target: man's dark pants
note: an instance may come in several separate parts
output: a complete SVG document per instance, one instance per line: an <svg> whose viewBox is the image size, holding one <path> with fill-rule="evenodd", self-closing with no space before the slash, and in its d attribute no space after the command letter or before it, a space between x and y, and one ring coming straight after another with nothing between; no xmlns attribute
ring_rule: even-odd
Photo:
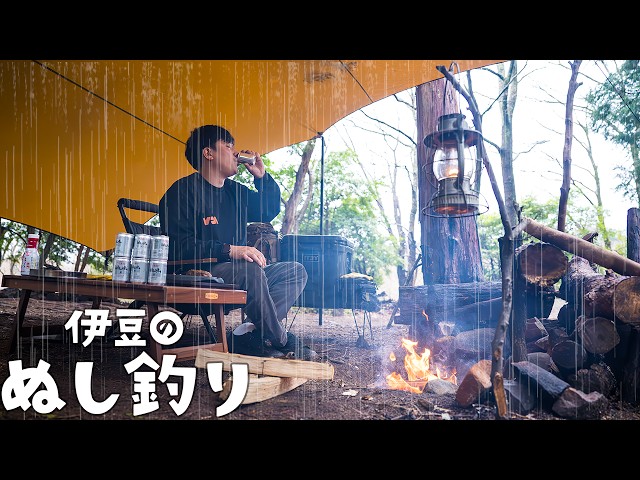
<svg viewBox="0 0 640 480"><path fill-rule="evenodd" d="M287 342L287 333L282 322L286 318L288 311L303 291L308 277L305 267L300 263L295 261L279 262L267 265L263 268L254 262L240 261L232 261L213 265L208 269L213 276L222 278L227 283L237 284L239 288L247 291L247 302L244 308L249 321L255 325L259 334L272 342L273 346L277 348L283 347Z"/></svg>

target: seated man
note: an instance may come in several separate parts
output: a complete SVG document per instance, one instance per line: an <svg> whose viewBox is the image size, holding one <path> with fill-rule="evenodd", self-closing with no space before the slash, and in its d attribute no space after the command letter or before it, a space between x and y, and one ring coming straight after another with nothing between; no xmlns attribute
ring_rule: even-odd
<svg viewBox="0 0 640 480"><path fill-rule="evenodd" d="M307 273L303 265L297 262L279 262L268 265L262 251L247 245L247 222L271 222L280 212L280 187L266 170L260 155L256 152L243 150L244 154L255 158L254 165L244 164L254 178L255 191L231 179L238 171L238 153L234 147L235 139L225 128L215 125L204 125L193 130L186 143L185 157L197 171L176 181L165 193L159 203L159 216L162 231L170 238L169 261L214 258L218 262L208 263L195 261L167 273L183 273L192 269L207 270L212 274L247 291L246 315L250 323L239 326L229 340L229 348L231 352L262 356L284 356L312 360L317 359L317 354L304 345L292 334L286 331L282 322L290 308L302 292L307 282Z"/></svg>

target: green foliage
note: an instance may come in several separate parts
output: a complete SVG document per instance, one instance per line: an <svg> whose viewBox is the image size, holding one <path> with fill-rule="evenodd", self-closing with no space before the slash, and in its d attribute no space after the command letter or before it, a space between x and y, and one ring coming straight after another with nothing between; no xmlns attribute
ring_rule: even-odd
<svg viewBox="0 0 640 480"><path fill-rule="evenodd" d="M2 219L0 223L0 227L3 233L0 237L0 259L2 263L7 262L8 266L3 269L7 273L11 272L15 273L16 268L19 271L21 260L27 241L27 226L17 222Z"/></svg>
<svg viewBox="0 0 640 480"><path fill-rule="evenodd" d="M504 230L499 213L487 213L477 217L478 231L484 272L487 280L497 280L501 278L499 245L498 239L504 236ZM570 200L567 212L566 233L573 235L580 238L589 233L595 232L602 233L604 228L599 223L594 207L590 205L586 206L577 204L576 194L571 189L569 196ZM558 198L551 198L544 202L541 202L533 196L527 196L520 203L523 216L531 218L544 225L556 229L558 222ZM612 241L612 248L621 255L626 256L626 233L615 230L607 230ZM523 232L523 243L540 241ZM603 247L600 234L593 240L594 244Z"/></svg>
<svg viewBox="0 0 640 480"><path fill-rule="evenodd" d="M640 147L640 137L638 133L640 125L640 119L638 115L640 111L640 72L638 60L628 60L623 62L617 70L609 75L606 81L588 93L586 97L591 113L591 123L594 131L602 133L606 139L623 147L630 152L634 164L631 169L626 166L615 166L621 181L617 188L628 198L638 201L638 192L640 184L640 159L637 152Z"/></svg>
<svg viewBox="0 0 640 480"><path fill-rule="evenodd" d="M27 233L27 225L3 219L1 224L4 234L0 239L1 260L8 263L2 272L17 274L26 245ZM47 232L40 232L40 238L38 249L41 255L41 261L48 265L67 270L73 269L80 244L66 238L54 235L54 239L47 257L42 259L43 249L51 233ZM109 270L105 265L106 257L98 252L90 250L87 262L91 272L98 273L104 273Z"/></svg>
<svg viewBox="0 0 640 480"><path fill-rule="evenodd" d="M382 222L375 200L375 184L367 181L358 171L356 154L351 150L330 153L325 159L324 176L323 235L340 235L348 239L354 244L353 271L373 276L376 282L380 283L393 265L400 264L394 238L380 231L379 226ZM320 192L321 166L319 161L312 161L310 167L316 180L314 184L313 197L299 226L298 233L302 235L318 234L320 230ZM295 180L297 165L283 165L272 173L282 187L284 200L288 199ZM274 226L281 222L282 212L273 222Z"/></svg>
<svg viewBox="0 0 640 480"><path fill-rule="evenodd" d="M255 189L254 185L253 176L249 173L244 165L239 165L238 169L238 173L232 179L253 189ZM272 163L270 159L266 155L262 155L262 159L266 169L273 174L271 169Z"/></svg>
<svg viewBox="0 0 640 480"><path fill-rule="evenodd" d="M504 235L504 231L501 219L499 213L486 213L477 217L478 233L481 252L483 270L487 281L501 280L500 256L498 239Z"/></svg>

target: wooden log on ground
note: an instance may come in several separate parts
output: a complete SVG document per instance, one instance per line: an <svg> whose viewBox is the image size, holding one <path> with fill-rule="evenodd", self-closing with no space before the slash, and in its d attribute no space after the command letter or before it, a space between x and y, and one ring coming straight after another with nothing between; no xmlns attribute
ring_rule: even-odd
<svg viewBox="0 0 640 480"><path fill-rule="evenodd" d="M248 364L249 373L268 376L299 378L327 380L333 379L334 373L334 367L328 363L288 359L281 359L265 357L259 357L239 354L220 352L203 349L199 349L196 357L195 364L196 368L206 368L207 363L214 362L223 362L223 371L232 371L231 363L244 363Z"/></svg>
<svg viewBox="0 0 640 480"><path fill-rule="evenodd" d="M613 308L616 318L624 323L636 325L640 324L640 277L635 276L623 279L615 285L613 296Z"/></svg>
<svg viewBox="0 0 640 480"><path fill-rule="evenodd" d="M480 360L470 368L467 374L465 375L456 392L455 400L458 405L464 407L468 407L475 403L483 400L490 390L492 386L491 379L491 360Z"/></svg>
<svg viewBox="0 0 640 480"><path fill-rule="evenodd" d="M570 262L566 273L562 280L558 294L571 305L577 314L589 317L603 317L613 320L615 319L613 302L615 286L626 278L608 270L603 274L596 272L587 259L575 256Z"/></svg>
<svg viewBox="0 0 640 480"><path fill-rule="evenodd" d="M576 323L576 331L578 336L581 340L581 343L586 350L593 354L604 354L612 350L620 341L620 337L616 329L614 321L610 319L602 317L590 317L580 316Z"/></svg>
<svg viewBox="0 0 640 480"><path fill-rule="evenodd" d="M562 379L542 368L528 361L512 363L519 381L526 385L530 385L535 388L534 394L536 398L540 399L541 403L549 407L553 404L570 385Z"/></svg>
<svg viewBox="0 0 640 480"><path fill-rule="evenodd" d="M600 362L592 365L587 369L581 369L576 372L566 376L566 380L572 387L585 393L598 392L606 396L610 395L614 392L616 385L616 380L614 375L609 367L606 363Z"/></svg>
<svg viewBox="0 0 640 480"><path fill-rule="evenodd" d="M248 382L248 386L246 394L241 404L250 404L260 402L277 396L292 390L308 381L308 378L276 377L267 376L261 377L251 374ZM219 396L221 400L226 401L231 391L233 384L233 379L231 376L223 385L223 389Z"/></svg>
<svg viewBox="0 0 640 480"><path fill-rule="evenodd" d="M539 339L549 334L540 319L534 316L534 317L527 319L525 330L525 341L528 343L534 342Z"/></svg>
<svg viewBox="0 0 640 480"><path fill-rule="evenodd" d="M563 328L568 332L573 332L575 328L575 323L579 315L576 311L574 305L567 303L565 303L559 310L557 315L558 325Z"/></svg>
<svg viewBox="0 0 640 480"><path fill-rule="evenodd" d="M458 331L497 325L502 307L502 281L453 284L442 284L408 287L400 287L398 304L399 316L394 319L395 323L415 326L423 322L425 313L430 321L437 323L442 322L459 325ZM532 242L517 249L515 257L517 277L514 287L518 289L520 302L518 305L524 309L527 316L544 318L550 313L555 297L553 286L565 273L568 263L566 256L558 247L546 243Z"/></svg>
<svg viewBox="0 0 640 480"><path fill-rule="evenodd" d="M623 377L623 373L628 359L635 340L634 326L633 325L615 321L616 329L621 341L610 351L602 355L602 359L611 369L617 381L621 382Z"/></svg>
<svg viewBox="0 0 640 480"><path fill-rule="evenodd" d="M439 284L404 287L399 287L399 298L398 302L401 316L395 323L410 324L412 319L423 317L423 310L429 315L435 315L439 312L449 310L457 306L462 306L497 298L501 298L502 292L501 282L492 281L490 282L479 282L456 284Z"/></svg>
<svg viewBox="0 0 640 480"><path fill-rule="evenodd" d="M588 366L588 354L583 346L572 340L564 340L553 347L550 355L555 365L565 374L574 373L578 370Z"/></svg>
<svg viewBox="0 0 640 480"><path fill-rule="evenodd" d="M457 308L447 313L446 317L455 323L454 334L463 331L480 328L493 327L497 325L502 307L502 297ZM555 300L556 295L553 287L545 287L538 290L530 290L526 291L525 308L527 318L547 318L551 311Z"/></svg>
<svg viewBox="0 0 640 480"><path fill-rule="evenodd" d="M640 263L624 257L615 252L607 250L591 243L583 239L557 230L525 217L521 222L513 231L516 233L523 230L534 237L540 240L556 246L567 252L572 253L589 261L603 267L608 268L621 275L628 276L636 276L640 275Z"/></svg>

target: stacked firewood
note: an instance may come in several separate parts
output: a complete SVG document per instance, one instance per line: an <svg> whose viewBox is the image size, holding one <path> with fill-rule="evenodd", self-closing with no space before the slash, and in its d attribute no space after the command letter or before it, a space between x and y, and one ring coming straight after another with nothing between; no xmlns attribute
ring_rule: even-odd
<svg viewBox="0 0 640 480"><path fill-rule="evenodd" d="M511 412L526 414L536 408L546 409L563 418L600 419L610 401L615 398L634 404L640 402L640 276L625 276L600 268L581 257L574 256L561 280L558 296L566 301L558 313L558 318L529 318L526 323L525 338L528 352L525 361L513 362L511 358L505 363L504 387ZM456 394L457 403L465 407L488 399L493 387L489 381L492 363L488 357L481 360L469 370L460 384Z"/></svg>
<svg viewBox="0 0 640 480"><path fill-rule="evenodd" d="M609 383L593 372L595 364L601 367L598 371L610 371L614 378L621 400L636 404L640 399L640 276L626 276L607 270L603 273L598 272L597 267L582 257L575 257L570 261L567 273L563 278L559 294L567 302L558 313L558 324L562 332L566 332L566 338L559 343L567 350L567 356L572 357L571 364L566 364L565 369L579 376L582 371L582 388L587 391L595 389L600 385ZM563 366L563 361L560 353L553 353L563 347L551 346L552 358L559 368ZM584 369L592 369L589 375L584 375ZM607 394L612 392L601 392Z"/></svg>
<svg viewBox="0 0 640 480"><path fill-rule="evenodd" d="M540 240L521 247L516 253L513 286L514 307L507 344L514 341L513 324L525 317L524 343L525 358L508 358L505 364L504 389L511 408L519 413L526 413L536 407L547 408L556 414L570 418L596 418L605 408L607 401L615 397L636 404L640 402L640 264L594 245L586 238L581 239L544 226L532 220L525 220L523 230ZM420 341L434 345L437 351L445 336L454 336L467 330L479 330L497 326L502 304L501 282L484 282L471 284L400 287L398 323L411 325L410 332ZM461 406L481 401L484 395L494 394L494 385L488 382L491 372L491 356L478 356L478 361L463 377L456 396ZM555 318L548 318L552 307L558 299L566 302ZM565 253L574 254L569 262ZM520 341L519 333L515 333L515 341Z"/></svg>

